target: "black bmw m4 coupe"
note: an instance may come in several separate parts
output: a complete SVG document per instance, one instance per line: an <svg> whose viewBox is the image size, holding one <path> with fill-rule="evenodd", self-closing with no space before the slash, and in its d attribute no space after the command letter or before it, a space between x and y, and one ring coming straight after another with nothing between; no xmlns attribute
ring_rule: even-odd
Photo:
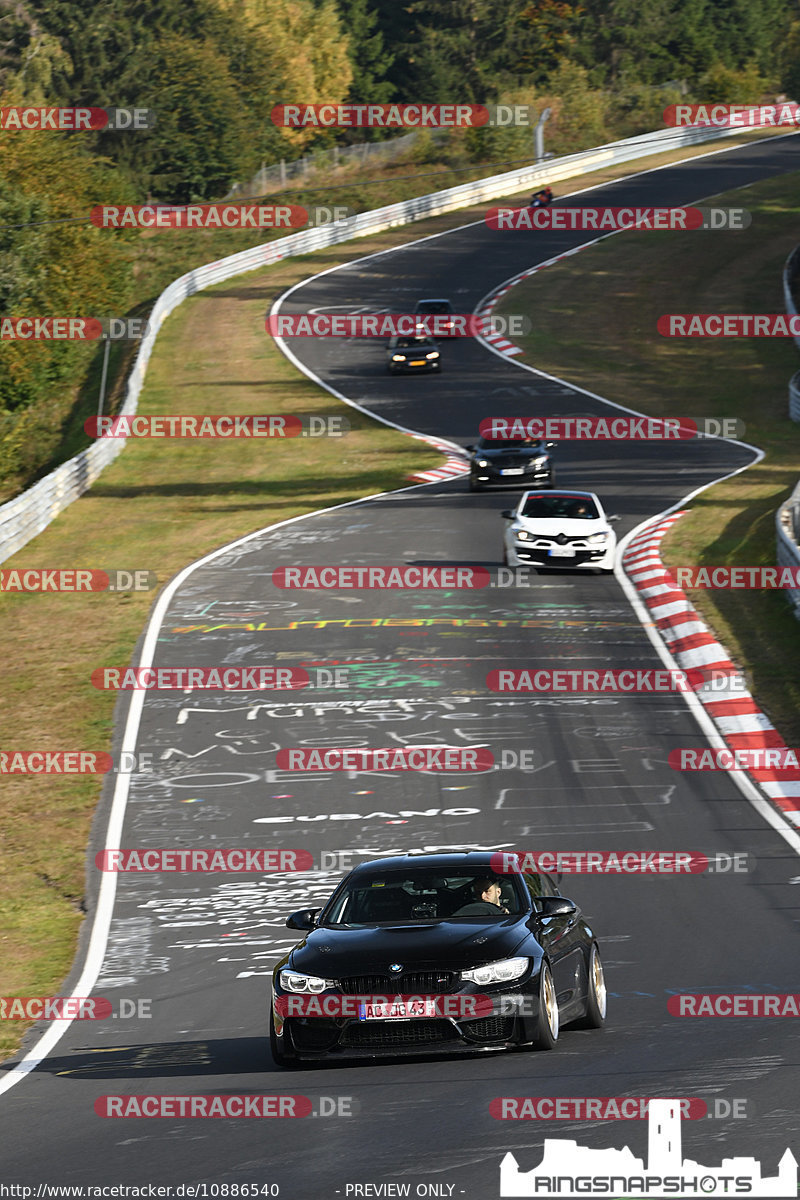
<svg viewBox="0 0 800 1200"><path fill-rule="evenodd" d="M515 1046L552 1050L564 1025L600 1028L606 1017L606 987L596 938L574 901L561 896L550 875L520 869L510 856L484 851L413 853L364 862L346 876L321 910L303 909L287 918L287 928L304 931L305 937L278 963L273 976L270 1030L272 1057L281 1066L292 1067L303 1061L507 1049Z"/></svg>

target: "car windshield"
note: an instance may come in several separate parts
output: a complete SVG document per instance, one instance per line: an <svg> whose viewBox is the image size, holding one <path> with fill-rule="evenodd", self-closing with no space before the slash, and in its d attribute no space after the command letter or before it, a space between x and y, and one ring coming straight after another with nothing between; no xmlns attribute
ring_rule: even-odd
<svg viewBox="0 0 800 1200"><path fill-rule="evenodd" d="M541 518L545 519L558 518L595 520L600 517L595 503L588 497L553 495L538 495L527 498L521 511L522 516L530 518Z"/></svg>
<svg viewBox="0 0 800 1200"><path fill-rule="evenodd" d="M505 439L503 438L480 438L478 444L479 450L505 450L537 448L541 445L540 439L534 438Z"/></svg>
<svg viewBox="0 0 800 1200"><path fill-rule="evenodd" d="M341 889L320 922L325 925L371 925L385 923L406 923L469 919L492 922L522 912L522 904L513 876L495 876L486 868L477 867L473 869L454 869L448 873L426 869L359 874ZM488 881L500 884L500 906L482 900L476 890Z"/></svg>
<svg viewBox="0 0 800 1200"><path fill-rule="evenodd" d="M430 347L432 344L428 338L424 337L398 337L394 348L401 349L420 349Z"/></svg>

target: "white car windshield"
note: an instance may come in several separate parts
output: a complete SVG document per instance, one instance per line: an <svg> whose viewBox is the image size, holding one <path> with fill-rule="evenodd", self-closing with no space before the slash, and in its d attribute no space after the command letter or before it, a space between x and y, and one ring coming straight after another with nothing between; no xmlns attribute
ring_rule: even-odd
<svg viewBox="0 0 800 1200"><path fill-rule="evenodd" d="M553 495L546 496L532 496L526 500L520 514L527 518L551 519L555 518L597 520L600 515L594 502L588 497Z"/></svg>

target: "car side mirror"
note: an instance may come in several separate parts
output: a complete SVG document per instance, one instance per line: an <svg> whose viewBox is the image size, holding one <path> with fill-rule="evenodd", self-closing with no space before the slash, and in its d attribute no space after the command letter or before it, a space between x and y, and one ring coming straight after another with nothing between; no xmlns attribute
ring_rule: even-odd
<svg viewBox="0 0 800 1200"><path fill-rule="evenodd" d="M287 918L285 923L287 928L296 930L307 931L314 928L316 917L320 909L307 909L300 910L292 914Z"/></svg>
<svg viewBox="0 0 800 1200"><path fill-rule="evenodd" d="M572 901L566 898L559 896L555 897L550 896L541 898L541 908L538 915L541 917L546 918L557 916L570 916L577 912L577 905Z"/></svg>
<svg viewBox="0 0 800 1200"><path fill-rule="evenodd" d="M475 450L475 446L471 444L470 445L466 445L465 449L470 452L474 452Z"/></svg>
<svg viewBox="0 0 800 1200"><path fill-rule="evenodd" d="M513 519L515 514L513 510L502 510L501 514L500 514L503 519L509 520Z"/></svg>
<svg viewBox="0 0 800 1200"><path fill-rule="evenodd" d="M609 523L614 523L620 521L621 517L619 514L612 514L607 516L606 518Z"/></svg>

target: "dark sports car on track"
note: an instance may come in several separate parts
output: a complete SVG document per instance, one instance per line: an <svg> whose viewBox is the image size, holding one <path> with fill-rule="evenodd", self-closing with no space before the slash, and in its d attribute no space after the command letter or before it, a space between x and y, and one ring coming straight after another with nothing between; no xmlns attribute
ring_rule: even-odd
<svg viewBox="0 0 800 1200"><path fill-rule="evenodd" d="M480 1051L521 1046L533 1049L553 1049L563 1024L597 1028L604 1024L607 996L596 938L573 901L561 896L550 875L502 868L497 856L485 851L460 851L437 854L410 854L365 862L346 875L322 910L302 910L287 918L287 928L305 931L304 939L274 968L270 1028L271 1054L278 1065L289 1066L311 1059Z"/></svg>
<svg viewBox="0 0 800 1200"><path fill-rule="evenodd" d="M481 437L477 445L469 445L465 448L471 453L469 485L471 491L478 491L491 487L553 487L555 483L555 471L548 451L555 444L531 437L525 440Z"/></svg>
<svg viewBox="0 0 800 1200"><path fill-rule="evenodd" d="M433 339L423 335L417 336L406 336L396 335L391 338L387 350L387 365L390 373L400 373L424 371L439 371L441 367L441 357L436 343Z"/></svg>

